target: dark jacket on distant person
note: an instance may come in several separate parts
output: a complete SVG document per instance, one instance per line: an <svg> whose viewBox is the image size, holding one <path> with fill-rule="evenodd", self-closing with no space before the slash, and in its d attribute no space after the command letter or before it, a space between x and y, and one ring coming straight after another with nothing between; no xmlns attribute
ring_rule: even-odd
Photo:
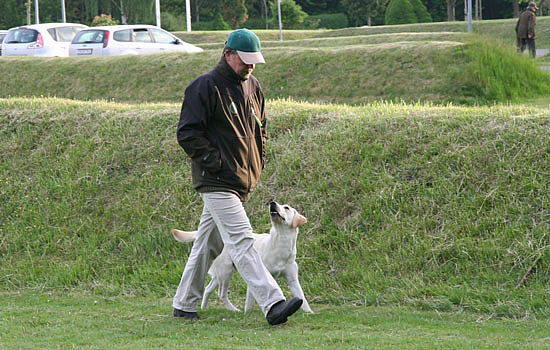
<svg viewBox="0 0 550 350"><path fill-rule="evenodd" d="M195 79L186 89L177 132L178 142L192 160L192 175L194 188L199 192L228 191L236 194L245 202L250 192L254 189L258 182L264 165L267 135L266 130L265 101L262 89L257 79L252 75L244 81L229 65L223 56L217 66L209 72Z"/></svg>
<svg viewBox="0 0 550 350"><path fill-rule="evenodd" d="M523 12L522 12L517 22L515 30L517 34L517 39L522 39L529 38L529 35L531 35L531 39L535 39L535 34L536 16L533 10L529 8Z"/></svg>

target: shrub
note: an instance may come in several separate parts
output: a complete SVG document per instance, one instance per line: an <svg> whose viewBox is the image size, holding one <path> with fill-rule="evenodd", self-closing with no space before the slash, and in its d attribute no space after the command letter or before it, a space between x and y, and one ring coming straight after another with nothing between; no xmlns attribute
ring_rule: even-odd
<svg viewBox="0 0 550 350"><path fill-rule="evenodd" d="M91 24L91 26L95 26L114 25L118 25L119 21L115 19L112 18L111 15L102 14L99 16L95 16Z"/></svg>
<svg viewBox="0 0 550 350"><path fill-rule="evenodd" d="M432 18L426 7L421 0L409 0L414 9L415 14L417 19L417 22L420 23L432 22Z"/></svg>
<svg viewBox="0 0 550 350"><path fill-rule="evenodd" d="M165 12L161 12L161 20L162 26L165 30L172 31L182 31L186 30L187 24L186 20L185 15L175 15L171 13Z"/></svg>
<svg viewBox="0 0 550 350"><path fill-rule="evenodd" d="M412 23L417 23L417 19L415 14L414 9L409 0L391 0L386 10L385 15L385 25L405 24Z"/></svg>
<svg viewBox="0 0 550 350"><path fill-rule="evenodd" d="M212 21L194 22L193 25L193 29L196 30L230 30L233 28L226 22L225 22L221 14L219 12L214 18Z"/></svg>
<svg viewBox="0 0 550 350"><path fill-rule="evenodd" d="M336 29L345 28L349 26L348 17L343 13L335 13L331 14L323 14L311 16L307 17L307 21L310 22L318 21L318 25L315 27L321 28L332 29Z"/></svg>

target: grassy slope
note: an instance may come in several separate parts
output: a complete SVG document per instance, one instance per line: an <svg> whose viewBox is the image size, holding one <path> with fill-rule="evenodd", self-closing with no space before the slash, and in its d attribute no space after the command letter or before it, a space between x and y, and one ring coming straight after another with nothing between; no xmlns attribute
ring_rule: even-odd
<svg viewBox="0 0 550 350"><path fill-rule="evenodd" d="M440 33L447 32L468 32L467 23L463 21L458 22L444 22L382 26L351 28L336 30L299 31L289 30L283 31L283 38L285 41L312 38L325 38L329 37L386 34L426 32ZM472 26L474 32L509 43L511 45L515 45L515 34L514 30L517 19L504 19L502 20L496 20L474 21ZM201 45L207 43L222 43L227 37L228 31L222 31L218 32L176 32L176 34L184 40L194 44ZM546 16L540 17L540 15L537 19L536 35L537 33L537 46L541 48L550 48L550 17ZM263 41L279 41L279 32L271 30L270 31L260 30L256 32Z"/></svg>
<svg viewBox="0 0 550 350"><path fill-rule="evenodd" d="M293 48L265 49L264 55L271 64L259 67L254 73L262 83L267 98L288 97L317 101L359 103L380 99L402 98L411 101L421 99L440 102L448 97L447 90L450 85L448 71L443 75L439 74L453 58L461 57L455 48L456 42L442 42L434 44L422 40L374 45L362 45L346 46L344 50L335 47L315 48ZM0 68L5 72L0 76L3 86L0 96L54 96L81 99L103 99L127 102L142 101L160 101L181 102L185 88L193 78L212 68L219 61L220 53L216 50L210 50L200 54L192 55L167 54L163 55L99 58L61 58L43 59L3 57L0 61ZM450 71L455 71L465 66L463 60L456 60L460 63ZM22 73L27 76L33 79L23 79ZM415 83L403 84L403 80Z"/></svg>
<svg viewBox="0 0 550 350"><path fill-rule="evenodd" d="M528 58L515 56L513 48L460 32L464 22L443 23L346 29L331 31L294 31L286 34L294 40L276 41L277 31L259 31L260 36L264 39L264 52L269 64L259 67L255 73L261 81L268 98L291 97L298 100L358 104L380 100L424 101L438 103L491 103L495 101L518 101L525 98L544 95L550 88L550 75L540 72ZM129 102L163 101L180 103L185 88L193 78L210 69L219 60L221 45L228 32L199 32L186 35L200 41L206 52L195 55L160 55L129 57L87 58L78 57L41 59L1 57L0 62L0 97L17 96L54 96L81 99L102 99ZM508 32L511 20L485 21L475 26L485 28L479 32L496 37ZM543 33L550 23L543 18L538 22L539 31Z"/></svg>
<svg viewBox="0 0 550 350"><path fill-rule="evenodd" d="M545 109L505 106L469 108L376 104L360 107L316 105L286 101L271 101L268 105L271 120L268 162L262 182L246 208L258 233L269 229L266 201L272 198L299 208L310 220L300 233L299 262L305 292L313 302L372 304L406 304L441 310L473 310L499 316L547 315L550 309L547 296L550 282L549 230L549 148L550 117ZM0 285L2 289L83 287L100 294L171 294L179 278L188 246L176 244L168 234L171 227L194 228L200 215L200 201L190 186L189 166L174 137L179 104L131 105L49 99L0 99L0 240ZM513 289L535 259L543 255L522 289ZM242 292L242 283L237 283L234 291Z"/></svg>
<svg viewBox="0 0 550 350"><path fill-rule="evenodd" d="M462 22L444 22L430 23L412 24L389 26L382 26L355 28L350 28L328 31L323 31L313 36L315 37L324 37L347 36L398 33L409 32L432 32L436 33L445 32L467 32L467 23ZM504 19L502 20L496 20L474 21L472 27L474 32L496 39L509 44L511 46L515 46L515 27L517 19ZM537 17L536 34L538 48L550 48L550 16Z"/></svg>

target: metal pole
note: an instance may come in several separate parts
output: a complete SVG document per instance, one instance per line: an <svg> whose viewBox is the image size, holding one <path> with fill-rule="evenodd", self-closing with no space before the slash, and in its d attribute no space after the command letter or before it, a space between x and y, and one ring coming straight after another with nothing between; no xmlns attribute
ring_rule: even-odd
<svg viewBox="0 0 550 350"><path fill-rule="evenodd" d="M62 22L65 23L66 23L66 13L65 4L65 0L61 0L62 16Z"/></svg>
<svg viewBox="0 0 550 350"><path fill-rule="evenodd" d="M36 24L37 24L41 23L39 21L39 5L38 0L35 0L35 20Z"/></svg>
<svg viewBox="0 0 550 350"><path fill-rule="evenodd" d="M186 16L187 28L187 32L191 32L191 13L190 0L186 0Z"/></svg>
<svg viewBox="0 0 550 350"><path fill-rule="evenodd" d="M468 32L472 32L472 0L468 0L467 16L468 20Z"/></svg>
<svg viewBox="0 0 550 350"><path fill-rule="evenodd" d="M281 10L280 5L280 0L277 0L278 16L279 25L280 41L283 41L282 26Z"/></svg>
<svg viewBox="0 0 550 350"><path fill-rule="evenodd" d="M156 0L155 2L156 10L156 26L160 28L161 26L161 22L160 5L160 0Z"/></svg>

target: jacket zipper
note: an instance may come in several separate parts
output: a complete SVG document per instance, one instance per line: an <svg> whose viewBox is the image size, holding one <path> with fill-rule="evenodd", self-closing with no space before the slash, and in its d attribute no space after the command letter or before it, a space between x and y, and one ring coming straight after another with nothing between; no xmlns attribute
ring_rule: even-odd
<svg viewBox="0 0 550 350"><path fill-rule="evenodd" d="M252 131L250 126L250 122L249 101L245 98L244 89L241 81L240 86L242 95L245 114L245 119L244 121L246 125L248 134L247 140L248 154L248 166L247 177L248 175L247 191L249 194L251 186L251 147Z"/></svg>

